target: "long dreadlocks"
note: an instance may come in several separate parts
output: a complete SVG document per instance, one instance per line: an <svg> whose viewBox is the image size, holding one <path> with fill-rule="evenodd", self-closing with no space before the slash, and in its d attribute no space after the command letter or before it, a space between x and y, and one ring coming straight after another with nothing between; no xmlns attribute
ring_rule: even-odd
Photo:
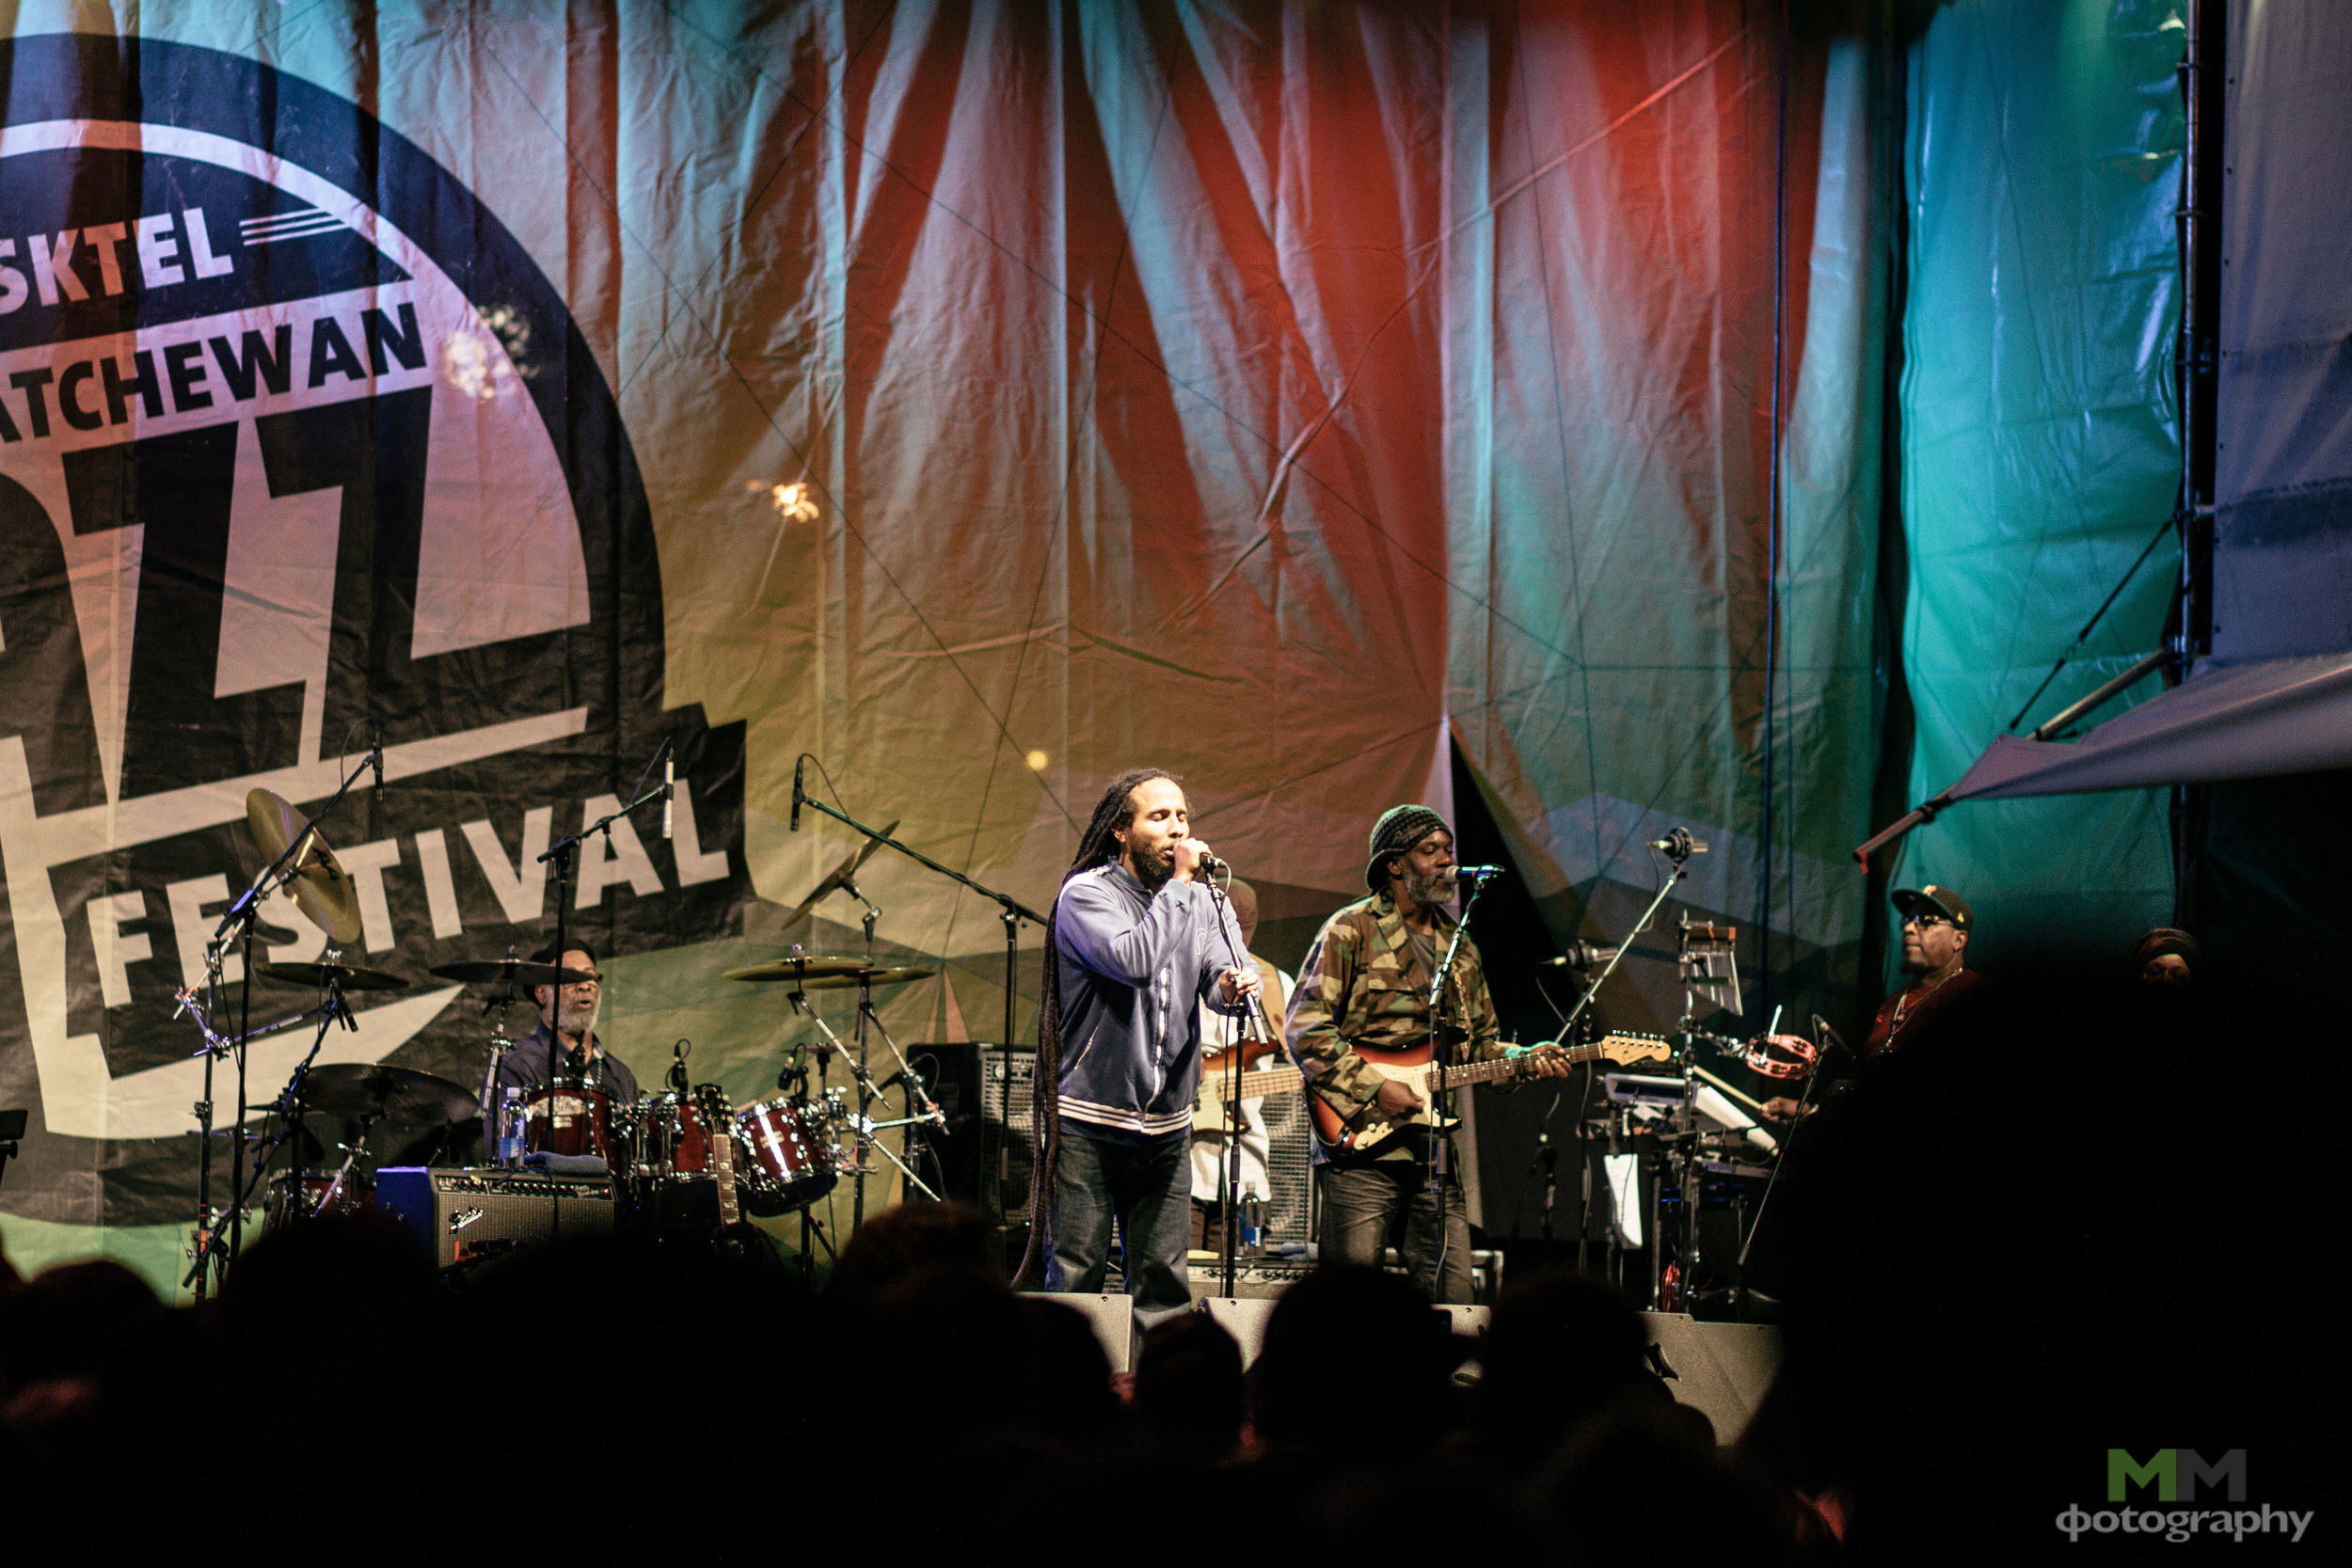
<svg viewBox="0 0 2352 1568"><path fill-rule="evenodd" d="M1057 941L1058 895L1046 921L1037 1052L1032 1086L1033 1157L1028 1207L1031 1224L1021 1262L1014 1272L1016 1284L1025 1274L1051 1209L1060 1147L1057 1084L1062 1007ZM1064 879L1065 887L1071 879L1120 858L1117 832L1131 825L1135 813L1134 792L1143 784L1160 778L1181 784L1181 778L1164 769L1145 767L1116 777L1101 796Z"/></svg>

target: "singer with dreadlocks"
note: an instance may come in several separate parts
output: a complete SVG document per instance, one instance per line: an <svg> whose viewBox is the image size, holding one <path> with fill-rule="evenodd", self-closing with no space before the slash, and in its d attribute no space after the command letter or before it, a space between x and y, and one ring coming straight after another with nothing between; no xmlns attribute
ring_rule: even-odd
<svg viewBox="0 0 2352 1568"><path fill-rule="evenodd" d="M1122 1244L1122 1274L1139 1323L1148 1324L1191 1306L1186 1259L1190 1225L1189 1135L1200 1069L1201 1002L1229 1016L1246 1013L1263 987L1255 966L1232 967L1247 947L1226 900L1212 888L1203 868L1209 847L1190 835L1188 806L1178 778L1158 768L1129 771L1113 782L1098 803L1048 921L1037 1079L1040 1158L1032 1186L1032 1213L1050 1194L1046 1287L1055 1291L1097 1292L1104 1283L1116 1218Z"/></svg>

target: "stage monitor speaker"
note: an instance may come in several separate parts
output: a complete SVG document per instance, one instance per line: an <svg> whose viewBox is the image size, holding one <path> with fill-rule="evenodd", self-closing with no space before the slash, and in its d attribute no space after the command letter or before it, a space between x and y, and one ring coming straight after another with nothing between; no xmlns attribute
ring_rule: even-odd
<svg viewBox="0 0 2352 1568"><path fill-rule="evenodd" d="M380 1167L376 1174L378 1207L395 1215L414 1230L438 1267L448 1267L497 1249L485 1245L611 1233L614 1221L613 1184L610 1178L567 1178L498 1168L393 1167Z"/></svg>
<svg viewBox="0 0 2352 1568"><path fill-rule="evenodd" d="M1729 1446L1739 1438L1778 1370L1782 1355L1781 1333L1772 1325L1695 1321L1689 1314L1644 1312L1642 1316L1651 1347L1650 1364L1678 1402L1701 1410L1713 1423L1719 1444Z"/></svg>
<svg viewBox="0 0 2352 1568"><path fill-rule="evenodd" d="M1253 1363L1262 1349L1267 1323L1278 1301L1272 1296L1249 1297L1207 1296L1196 1304L1208 1313L1212 1321L1231 1334L1239 1345L1245 1370Z"/></svg>
<svg viewBox="0 0 2352 1568"><path fill-rule="evenodd" d="M1132 1370L1136 1338L1132 1298L1122 1293L1096 1292L1022 1292L1073 1308L1086 1316L1115 1373Z"/></svg>

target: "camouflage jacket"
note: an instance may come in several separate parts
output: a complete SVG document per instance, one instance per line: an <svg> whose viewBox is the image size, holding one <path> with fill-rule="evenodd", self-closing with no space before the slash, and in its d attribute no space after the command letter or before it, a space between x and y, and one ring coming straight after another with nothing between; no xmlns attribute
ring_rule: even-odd
<svg viewBox="0 0 2352 1568"><path fill-rule="evenodd" d="M1319 1094L1341 1117L1352 1119L1377 1092L1378 1081L1353 1048L1358 1042L1379 1050L1407 1050L1427 1043L1430 1030L1427 997L1434 975L1415 952L1396 901L1385 892L1343 907L1325 923L1308 953L1292 997L1285 1038ZM1457 1059L1468 1060L1502 1055L1499 1022L1475 943L1465 934L1454 960L1454 981L1444 1001L1456 1042L1466 1028L1469 1043ZM1454 921L1441 911L1434 938L1438 958L1453 936Z"/></svg>

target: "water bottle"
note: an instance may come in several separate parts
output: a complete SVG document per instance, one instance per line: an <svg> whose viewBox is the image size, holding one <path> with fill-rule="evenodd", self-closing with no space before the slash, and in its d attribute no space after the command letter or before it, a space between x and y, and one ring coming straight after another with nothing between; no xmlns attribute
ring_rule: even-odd
<svg viewBox="0 0 2352 1568"><path fill-rule="evenodd" d="M1241 1208L1239 1251L1253 1256L1262 1254L1264 1238L1264 1201L1257 1194L1253 1185L1246 1192Z"/></svg>

